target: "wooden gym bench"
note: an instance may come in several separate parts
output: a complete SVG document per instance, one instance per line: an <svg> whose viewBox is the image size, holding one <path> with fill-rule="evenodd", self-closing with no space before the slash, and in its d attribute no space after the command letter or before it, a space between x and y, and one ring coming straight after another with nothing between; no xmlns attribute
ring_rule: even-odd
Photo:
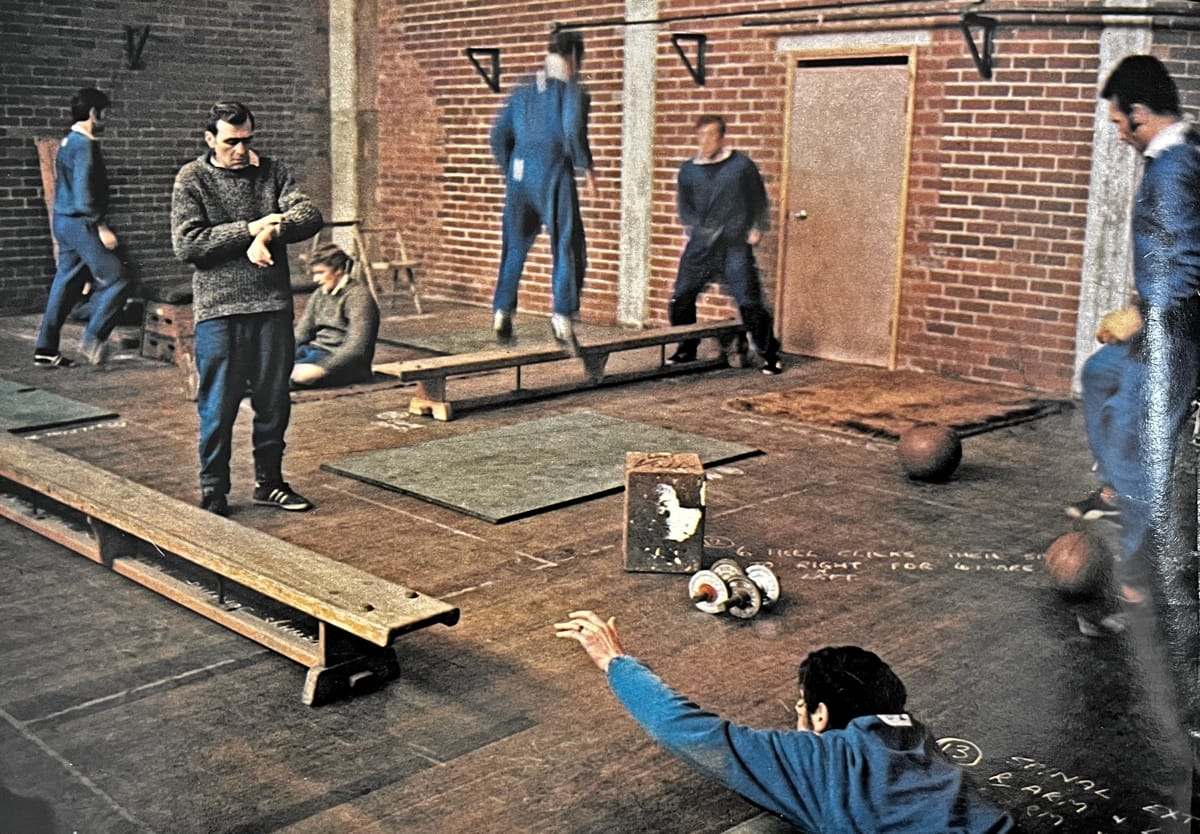
<svg viewBox="0 0 1200 834"><path fill-rule="evenodd" d="M543 344L528 348L504 348L374 365L375 373L397 377L401 382L415 382L418 388L409 405L409 413L431 416L442 421L452 420L455 408L474 408L491 404L537 398L593 387L727 366L730 362L730 353L745 329L738 320L668 327L600 339L580 345L580 357L584 372L582 379L550 386L522 388L521 367L528 365L571 359L567 351L556 345ZM515 389L500 394L455 400L446 398L446 381L448 377L491 372L508 368L516 368ZM667 347L687 338L699 339L714 338L720 341L721 351L718 357L669 366L665 360ZM605 374L609 354L653 346L661 347L657 367L617 374Z"/></svg>
<svg viewBox="0 0 1200 834"><path fill-rule="evenodd" d="M459 608L216 515L29 440L0 431L0 514L309 668L301 700L313 706L377 686L398 676L399 664L391 644L399 635L437 623L452 626L459 620Z"/></svg>

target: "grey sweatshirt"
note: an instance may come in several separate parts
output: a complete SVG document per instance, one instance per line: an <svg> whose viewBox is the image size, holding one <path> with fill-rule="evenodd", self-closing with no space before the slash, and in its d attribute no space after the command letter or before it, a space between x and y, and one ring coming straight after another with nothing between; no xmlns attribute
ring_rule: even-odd
<svg viewBox="0 0 1200 834"><path fill-rule="evenodd" d="M207 154L183 166L176 177L172 198L172 243L176 257L193 265L193 301L195 321L233 315L292 310L292 297L286 245L309 238L321 229L322 215L314 203L300 190L285 166L267 157L259 157L259 165L237 170L219 168L211 164ZM249 231L249 222L275 212L283 214L282 230L269 245L275 264L264 269L253 264L245 255L254 238Z"/></svg>

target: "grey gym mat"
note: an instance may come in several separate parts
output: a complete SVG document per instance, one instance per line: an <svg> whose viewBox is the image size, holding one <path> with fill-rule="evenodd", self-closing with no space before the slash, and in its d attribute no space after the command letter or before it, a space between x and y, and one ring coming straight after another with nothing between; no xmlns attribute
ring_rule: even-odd
<svg viewBox="0 0 1200 834"><path fill-rule="evenodd" d="M392 335L378 340L383 343L411 347L443 355L454 355L493 350L499 346L491 328L484 327L457 331ZM518 346L529 347L553 343L553 336L548 318L518 319L514 323L514 333ZM606 336L622 332L619 328L604 327L578 323L575 328L577 336L585 343L591 338Z"/></svg>
<svg viewBox="0 0 1200 834"><path fill-rule="evenodd" d="M706 466L761 453L753 447L633 422L585 411L535 420L402 448L383 450L323 464L321 469L414 496L496 524L621 490L624 486L625 454L630 451L695 452Z"/></svg>
<svg viewBox="0 0 1200 834"><path fill-rule="evenodd" d="M108 411L30 386L0 379L0 431L21 432L52 428L116 417L116 412Z"/></svg>

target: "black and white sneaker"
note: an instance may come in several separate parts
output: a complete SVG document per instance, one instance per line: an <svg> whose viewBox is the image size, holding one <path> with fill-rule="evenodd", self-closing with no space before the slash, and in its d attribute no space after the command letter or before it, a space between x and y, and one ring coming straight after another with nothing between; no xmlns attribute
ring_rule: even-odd
<svg viewBox="0 0 1200 834"><path fill-rule="evenodd" d="M256 485L253 495L253 503L257 505L272 506L289 511L299 512L313 509L314 505L304 497L293 491L287 483L282 481L263 483Z"/></svg>
<svg viewBox="0 0 1200 834"><path fill-rule="evenodd" d="M1102 519L1108 519L1114 521L1120 521L1120 511L1117 505L1105 500L1101 489L1097 489L1080 501L1070 504L1065 508L1065 512L1068 517L1085 521L1094 521Z"/></svg>
<svg viewBox="0 0 1200 834"><path fill-rule="evenodd" d="M57 352L52 354L46 353L34 353L34 363L36 366L49 368L66 367L71 367L75 364L74 361Z"/></svg>
<svg viewBox="0 0 1200 834"><path fill-rule="evenodd" d="M764 359L760 368L761 374L773 376L781 374L783 370L782 365L778 357Z"/></svg>

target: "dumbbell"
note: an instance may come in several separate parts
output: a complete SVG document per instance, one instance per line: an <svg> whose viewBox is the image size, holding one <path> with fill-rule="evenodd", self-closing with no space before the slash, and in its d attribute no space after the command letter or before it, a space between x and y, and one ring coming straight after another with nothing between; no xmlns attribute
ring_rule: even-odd
<svg viewBox="0 0 1200 834"><path fill-rule="evenodd" d="M724 581L729 590L729 599L724 610L735 618L748 619L758 614L764 604L762 594L757 586L746 574L736 561L727 558L715 561L709 570Z"/></svg>
<svg viewBox="0 0 1200 834"><path fill-rule="evenodd" d="M714 614L724 611L738 618L747 619L756 615L763 608L772 606L780 597L780 587L778 579L768 565L754 564L743 570L740 564L731 559L719 559L708 569L697 572L689 583L689 595L700 610Z"/></svg>

